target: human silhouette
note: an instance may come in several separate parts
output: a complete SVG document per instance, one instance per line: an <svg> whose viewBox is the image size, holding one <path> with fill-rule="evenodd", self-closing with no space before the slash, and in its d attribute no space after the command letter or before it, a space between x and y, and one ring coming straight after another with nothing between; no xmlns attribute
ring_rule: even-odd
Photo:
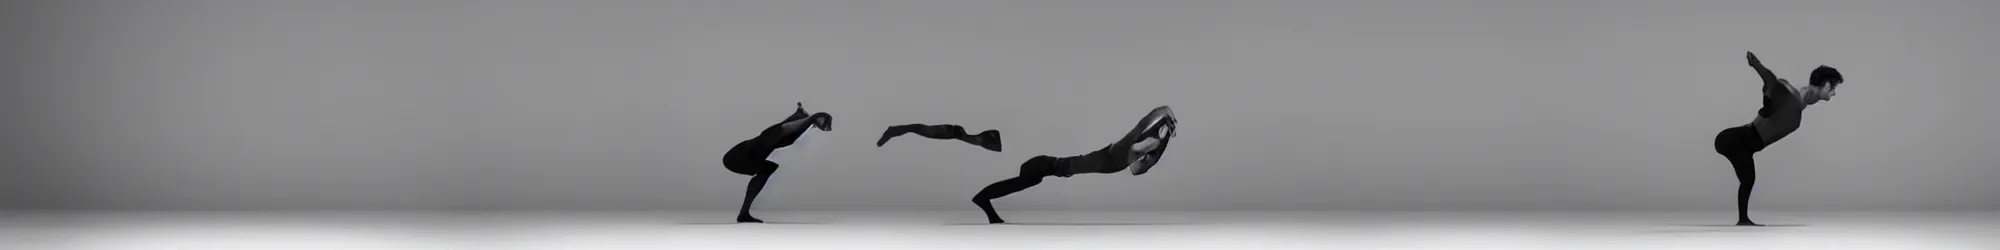
<svg viewBox="0 0 2000 250"><path fill-rule="evenodd" d="M723 165L731 172L752 176L746 188L746 193L736 219L738 223L762 223L763 221L750 215L749 210L755 199L780 165L768 159L779 150L793 145L805 137L813 127L823 131L830 131L832 116L824 111L808 115L799 102L794 113L781 122L767 127L756 137L740 142L730 149L723 157Z"/></svg>
<svg viewBox="0 0 2000 250"><path fill-rule="evenodd" d="M1020 175L988 185L971 199L985 213L990 224L1006 223L997 215L990 200L1024 190L1040 183L1044 177L1053 176L1067 178L1078 173L1098 173L1109 174L1131 169L1132 175L1143 175L1161 159L1170 140L1177 136L1177 119L1169 107L1162 106L1155 109L1141 120L1132 130L1114 142L1100 149L1081 155L1065 157L1042 155L1032 157L1020 165ZM995 151L1000 151L999 135L997 131L989 130L976 135L967 135L961 126L946 124L935 125L909 124L890 127L878 141L878 148L892 138L907 133L915 133L931 139L959 140Z"/></svg>
<svg viewBox="0 0 2000 250"><path fill-rule="evenodd" d="M908 124L888 127L877 143L878 147L885 145L890 139L906 134L914 133L927 138L945 140L958 140L996 152L1002 152L1002 146L999 131L995 130L987 130L977 134L968 134L962 126L947 124L932 125L922 124Z"/></svg>
<svg viewBox="0 0 2000 250"><path fill-rule="evenodd" d="M1785 79L1777 78L1753 53L1745 52L1748 63L1759 75L1763 83L1762 89L1763 95L1762 106L1755 117L1747 124L1722 130L1715 138L1715 150L1730 162L1740 183L1737 192L1738 226L1763 226L1750 220L1747 210L1753 187L1756 181L1756 173L1753 155L1797 130L1800 126L1802 113L1807 106L1830 100L1835 94L1835 88L1845 80L1835 68L1822 65L1812 71L1809 77L1809 87L1795 88Z"/></svg>

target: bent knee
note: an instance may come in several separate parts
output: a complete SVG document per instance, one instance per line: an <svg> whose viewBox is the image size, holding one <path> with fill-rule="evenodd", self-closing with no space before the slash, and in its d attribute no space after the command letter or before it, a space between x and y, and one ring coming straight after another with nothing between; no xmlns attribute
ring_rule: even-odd
<svg viewBox="0 0 2000 250"><path fill-rule="evenodd" d="M760 170L753 167L736 164L725 163L726 169L733 173L744 175L755 175L761 172Z"/></svg>

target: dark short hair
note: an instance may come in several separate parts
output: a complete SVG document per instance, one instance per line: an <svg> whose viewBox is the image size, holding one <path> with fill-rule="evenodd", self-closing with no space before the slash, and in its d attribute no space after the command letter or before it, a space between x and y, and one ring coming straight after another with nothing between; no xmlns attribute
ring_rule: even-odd
<svg viewBox="0 0 2000 250"><path fill-rule="evenodd" d="M1831 85L1830 87L1837 87L1837 85L1844 82L1844 78L1838 70L1828 66L1822 65L1812 71L1809 79L1810 85L1814 86Z"/></svg>

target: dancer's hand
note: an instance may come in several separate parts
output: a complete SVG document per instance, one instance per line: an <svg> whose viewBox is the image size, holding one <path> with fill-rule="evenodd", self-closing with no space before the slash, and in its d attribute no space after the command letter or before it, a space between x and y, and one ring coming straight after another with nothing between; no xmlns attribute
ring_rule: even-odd
<svg viewBox="0 0 2000 250"><path fill-rule="evenodd" d="M1758 67L1762 66L1761 62L1753 52L1746 51L1746 58L1750 66Z"/></svg>

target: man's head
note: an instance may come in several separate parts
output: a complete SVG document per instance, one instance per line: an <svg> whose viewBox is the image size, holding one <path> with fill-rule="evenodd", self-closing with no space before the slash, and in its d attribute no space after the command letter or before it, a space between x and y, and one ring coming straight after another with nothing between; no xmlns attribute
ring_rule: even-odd
<svg viewBox="0 0 2000 250"><path fill-rule="evenodd" d="M1838 85L1844 82L1844 78L1838 70L1828 66L1822 65L1811 72L1809 79L1809 86L1803 90L1803 97L1807 104L1815 104L1821 101L1828 101L1835 95L1835 91Z"/></svg>

